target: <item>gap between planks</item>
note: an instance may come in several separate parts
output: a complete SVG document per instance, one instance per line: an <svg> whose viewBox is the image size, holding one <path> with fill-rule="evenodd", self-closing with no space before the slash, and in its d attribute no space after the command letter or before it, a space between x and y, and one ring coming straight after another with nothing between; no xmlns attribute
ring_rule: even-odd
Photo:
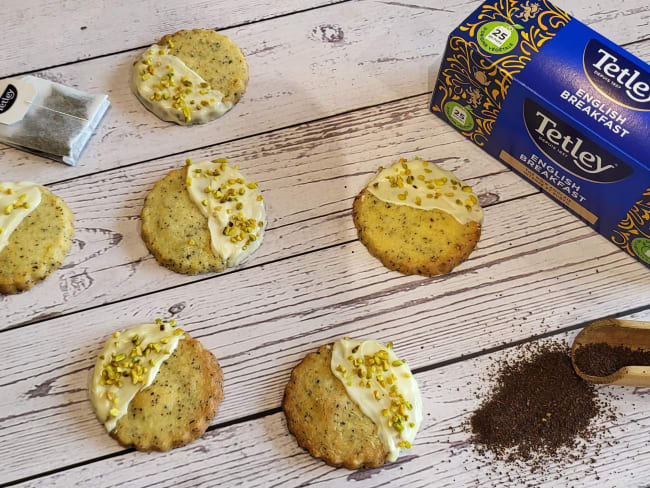
<svg viewBox="0 0 650 488"><path fill-rule="evenodd" d="M227 377L226 396L220 412L221 420L236 418L243 411L265 411L278 404L289 369L316 344L325 343L343 335L376 337L380 340L398 339L400 353L409 358L414 368L429 364L433 359L452 358L470 351L528 337L539 332L598 317L608 313L608 303L618 303L618 310L634 308L643 295L630 293L629 285L640 291L648 282L645 268L624 255L539 194L531 197L530 207L540 209L534 216L539 232L517 231L509 226L520 221L517 212L504 220L506 254L514 255L506 262L490 235L478 256L483 272L468 268L428 284L406 277L391 276L356 244L336 258L335 249L311 263L305 260L265 271L265 284L253 288L244 281L233 288L231 299L223 295L224 285L202 290L194 286L195 303L177 318L189 332L219 357ZM149 304L132 304L125 309L115 305L102 313L90 313L76 322L95 326L69 330L69 320L53 321L44 337L36 328L7 336L7 361L4 415L6 473L20 463L24 474L35 474L23 464L37 448L54 467L78 456L64 446L80 446L82 452L101 454L117 447L108 439L88 409L85 390L79 389L103 336L120 324L152 316ZM342 275L334 281L320 283L330 272L325 268L309 285L302 286L300 276L311 276L322 267L341 270L341 264L349 264L352 251L356 268L367 271L355 274L354 284ZM27 343L35 356L27 372L14 359L23 356ZM246 291L269 298L252 309ZM229 314L214 316L214 297L225 297L219 303ZM39 425L46 427L37 443L28 434ZM164 304L180 298L174 293L157 301ZM279 286L296 294L273 296ZM56 336L59 346L52 350L47 338ZM423 348L425 344L436 345L434 357L430 348ZM582 256L581 249L591 249L595 252ZM563 226L552 225L560 215ZM430 296L435 291L437 299L433 307ZM310 289L325 290L315 297ZM530 243L519 249L522 237ZM112 322L103 323L104 316L111 316ZM551 240L540 249L540 240ZM549 314L547 300L554 300ZM530 248L539 250L527 256ZM578 303L590 305L576 309Z"/></svg>
<svg viewBox="0 0 650 488"><path fill-rule="evenodd" d="M90 306L76 308L72 310L50 314L46 314L35 320L30 320L13 325L0 330L0 334L55 319L71 316L100 308L181 288L190 284L201 283L219 279L227 279L232 275L251 269L258 269L282 262L303 257L310 254L323 252L338 247L343 247L357 241L357 238L349 239L350 238L327 245L321 246L280 257L270 259L253 264L249 264L219 273L206 273L210 275L196 278L190 277L185 281L171 285L153 289L144 293L135 294ZM485 209L519 200L523 200L531 196L541 193L538 189L518 196L500 199L496 202L482 206ZM334 216L351 220L351 209L340 210L314 218L308 221L328 218ZM278 228L271 227L267 231L271 237L277 234ZM145 260L154 261L153 256L146 256ZM471 179L466 181L471 183ZM292 226L296 224L286 224Z"/></svg>
<svg viewBox="0 0 650 488"><path fill-rule="evenodd" d="M352 0L328 0L321 3L305 8L298 8L289 11L272 13L268 16L263 16L247 20L237 21L230 24L213 27L201 27L211 30L220 31L252 25L262 22L278 19L291 15L295 15L351 1ZM117 50L99 53L72 60L60 62L42 67L31 67L25 70L11 73L3 73L0 78L5 78L21 76L47 70L55 69L86 61L90 61L138 50L142 50L150 46L152 43L135 46L130 46ZM222 2L218 6L219 10L230 8ZM198 25L186 25L181 28L198 28ZM165 29L165 34L173 32L169 27ZM117 22L117 16L113 15L110 17ZM53 24L52 19L48 19L48 24ZM121 32L117 35L123 37L125 33ZM5 24L12 21L5 18ZM133 16L133 12L129 11L128 14ZM154 42L153 37L149 42ZM109 42L103 45L111 45ZM20 26L24 25L21 21Z"/></svg>
<svg viewBox="0 0 650 488"><path fill-rule="evenodd" d="M170 157L178 156L180 161L183 155L193 152L203 150L252 138L279 133L283 131L297 128L309 124L314 124L335 119L342 116L349 115L390 104L423 97L431 98L431 90L419 93L411 94L381 102L364 105L303 121L298 121L283 126L251 133L202 146L198 146L167 154L163 156L157 156L132 162L116 167L112 167L48 182L41 184L49 186L72 182L76 180L111 172L117 169L124 169ZM650 37L630 42L620 45L624 47L639 46L650 48ZM321 8L331 5L348 2L353 0L342 0L342 1L314 8ZM472 143L468 139L466 143Z"/></svg>
<svg viewBox="0 0 650 488"><path fill-rule="evenodd" d="M76 168L67 168L66 174L92 173L99 168L110 166L117 167L137 161L142 161L203 145L207 141L234 140L247 133L255 133L342 112L356 106L371 106L430 90L432 60L442 47L448 33L467 13L468 6L464 4L451 14L411 8L396 2L377 3L368 1L336 4L311 12L270 21L271 25L255 24L256 29L239 28L236 33L246 51L250 52L252 76L247 95L216 132L209 127L195 127L188 131L162 123L137 104L130 91L121 81L128 73L131 62L126 55L114 56L113 66L105 59L74 64L64 70L41 73L46 77L74 85L82 85L90 91L110 92L113 107L84 155L84 164ZM637 40L644 31L640 22L650 15L647 10L633 8L639 0L631 2L628 10L616 19L597 10L592 3L584 0L573 6L578 16L589 23L597 21L599 30L623 44ZM38 171L44 181L61 180L62 170L57 163L46 164L34 157L3 148L6 171L14 179L27 179L32 171ZM310 32L323 24L339 22L346 33L345 41L338 43L315 41ZM255 56L255 48L262 43L279 48ZM394 42L389 45L377 41L385 38L387 28ZM284 66L282 79L278 78L277 65ZM101 148L97 143L98 139L103 141ZM627 26L620 29L621 21ZM335 80L324 84L323 80Z"/></svg>
<svg viewBox="0 0 650 488"><path fill-rule="evenodd" d="M534 336L524 340L515 341L495 347L486 349L473 354L434 364L412 369L413 373L421 384L424 399L432 393L422 388L434 383L427 379L429 378L435 370L448 368L461 362L468 361L479 362L484 363L494 358L489 356L498 357L500 353L508 353L508 351L529 343L545 339L570 341L574 337L577 330L588 325L591 321L581 323L547 333ZM409 452L417 452L419 443L416 441L424 441L425 431L429 428L426 423L432 421L426 415L420 433L416 439L413 450L403 450L400 459L394 463L385 466L381 468L370 470L352 471L341 468L335 469L327 466L319 459L312 458L303 450L296 445L292 448L302 457L302 461L308 464L315 465L327 471L330 476L334 473L345 475L348 480L362 481L371 478L377 474L384 470L392 470L392 467L399 466L419 456L409 456ZM86 466L91 466L97 463L108 461L112 459L126 456L130 454L139 455L134 449L126 449L113 453L55 469L45 472L12 481L2 486L13 486L28 483L28 486L39 486L39 484L33 484L29 482L50 478L58 474L73 470ZM281 407L277 407L226 422L216 424L209 427L203 437L194 443L207 443L214 435L218 435L217 431L242 424L253 423L266 417L277 416L282 419L282 411ZM650 308L645 307L641 310L630 310L617 314L616 317L631 316L650 319ZM498 481L500 484L509 482L507 474L504 478L503 472L497 475L493 473L488 475L488 479L483 481L482 483L476 482L476 486L483 486L487 481L491 482ZM288 444L295 443L295 439L287 433ZM192 449L192 443L179 449L188 450ZM450 438L454 433L454 425L451 425L451 431L447 434ZM168 456L174 451L170 451L166 453L158 454L160 456ZM475 455L473 460L476 464L481 459ZM116 463L122 467L129 464L128 460L124 463ZM624 391L629 394L633 388L626 388ZM485 390L485 384L480 388L483 394ZM482 459L483 463L487 463L487 459ZM285 481L283 486L287 486L288 481ZM426 376L427 381L422 384ZM518 479L515 484L522 481ZM599 477L595 481L601 481ZM552 483L558 480L552 479ZM143 463L147 464L150 462L146 461ZM376 479L375 483L381 480ZM462 385L467 388L467 384ZM429 417L432 412L428 412ZM545 481L550 481L547 477ZM206 452L204 449L200 452ZM597 472L599 476L602 473ZM186 478L185 481L191 481ZM485 372L481 375L485 376ZM529 475L533 477L536 475ZM493 478L500 478L496 480ZM442 399L441 402L445 403Z"/></svg>
<svg viewBox="0 0 650 488"><path fill-rule="evenodd" d="M105 173L109 173L118 170L131 168L142 164L149 163L172 157L178 157L179 163L184 160L186 155L192 152L200 151L215 148L219 146L235 143L262 136L267 136L281 133L285 131L299 128L308 125L316 124L337 119L337 118L392 104L418 98L424 96L429 96L430 92L426 92L394 99L386 102L378 103L365 106L361 106L351 109L301 122L297 122L281 127L253 133L215 143L195 147L190 149L137 161L113 168L108 168L85 174L78 175L42 184L50 186L73 182L79 179L98 176Z"/></svg>
<svg viewBox="0 0 650 488"><path fill-rule="evenodd" d="M71 65L61 69L38 73L47 78L111 95L112 107L85 152L83 164L75 168L66 168L11 149L3 149L0 155L6 173L13 179L26 179L37 170L41 182L60 180L62 174L73 175L92 173L101 168L116 167L202 146L209 142L215 143L338 113L359 106L370 106L428 90L428 64L444 36L436 26L436 20L451 24L449 14L443 20L429 12L367 1L342 3L325 8L225 32L236 40L247 55L251 72L251 79L244 98L222 121L188 128L160 121L138 103L124 79L128 78L133 59L129 53ZM341 23L341 40L331 39L318 29ZM395 42L388 44L374 41L386 37L386 22ZM262 52L260 46L274 48ZM453 15L454 23L461 13ZM625 40L632 38L626 31Z"/></svg>
<svg viewBox="0 0 650 488"><path fill-rule="evenodd" d="M297 129L247 140L241 144L221 145L219 151L237 161L243 159L242 170L250 178L259 182L265 197L269 219L269 233L263 246L250 261L231 273L309 250L314 251L354 240L356 233L349 230L352 200L375 172L377 164L417 154L440 164L474 186L484 206L539 192L501 164L470 144L446 124L431 115L421 98L390 104L320 123L309 124ZM18 295L0 300L12 312L6 316L5 326L32 324L76 310L81 310L203 279L200 275L188 277L172 273L156 265L139 236L138 224L142 201L153 184L178 164L175 157L168 157L146 165L128 169L117 169L100 177L87 177L82 185L67 183L51 188L75 210L78 230L73 250L61 269L42 285L29 291L29 295ZM193 159L213 159L218 154L202 152L185 154ZM245 156L259 147L267 149L252 163ZM83 188L98 188L90 200ZM85 227L99 228L101 235L94 235ZM414 144L418 144L417 151L405 151ZM112 267L117 273L107 274Z"/></svg>

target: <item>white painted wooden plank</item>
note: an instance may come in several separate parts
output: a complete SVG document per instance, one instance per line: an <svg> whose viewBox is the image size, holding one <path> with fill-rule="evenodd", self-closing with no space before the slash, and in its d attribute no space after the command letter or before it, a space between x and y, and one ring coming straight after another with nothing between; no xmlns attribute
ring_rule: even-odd
<svg viewBox="0 0 650 488"><path fill-rule="evenodd" d="M279 413L208 432L203 438L188 446L166 453L149 454L134 452L75 468L19 485L24 486L157 486L162 487L235 486L243 484L248 487L338 486L353 481L355 487L393 486L426 487L543 486L642 487L650 476L650 451L647 447L647 438L650 433L650 418L647 412L647 389L619 387L598 387L602 393L615 393L618 398L613 403L619 411L616 421L607 420L601 425L605 432L602 451L598 454L595 446L589 446L584 458L562 467L552 464L536 475L524 469L515 470L498 462L492 462L475 454L464 426L479 401L474 392L486 393L490 379L485 371L492 362L510 351L506 350L416 374L423 395L424 421L412 449L403 451L398 461L377 469L357 472L332 468L312 458L298 446L287 430L283 414ZM576 332L552 338L571 342ZM403 355L398 338L397 349ZM644 312L645 319L650 319L650 313Z"/></svg>
<svg viewBox="0 0 650 488"><path fill-rule="evenodd" d="M108 5L97 2L85 2L81 4L64 4L51 0L27 0L13 5L3 11L3 29L0 33L0 41L5 48L0 77L6 77L15 73L28 71L145 46L168 33L185 28L197 27L222 29L235 25L241 25L337 2L341 0L285 0L279 3L268 0L247 0L214 2L203 0L187 0L182 3L166 0L132 2L127 0L113 1ZM560 5L581 20L607 35L616 36L619 30L614 27L617 22L640 38L647 38L648 6L635 2L623 2L612 10L606 2L595 2L595 10L585 1L568 3L560 1ZM427 0L410 3L402 2L405 8L464 11L468 13L479 4L479 0L459 3Z"/></svg>
<svg viewBox="0 0 650 488"><path fill-rule="evenodd" d="M53 181L175 153L338 113L362 106L371 105L427 91L428 65L447 33L439 29L437 22L451 15L456 22L465 13L444 13L365 1L340 4L223 31L241 46L249 61L251 81L241 103L221 119L202 126L182 127L159 120L142 106L131 92L128 82L132 62L139 51L123 53L48 70L42 75L93 92L108 92L113 104L78 168L67 168L7 149L0 156L3 173L14 179L37 172L41 181ZM383 42L388 34L394 42Z"/></svg>
<svg viewBox="0 0 650 488"><path fill-rule="evenodd" d="M142 242L139 229L142 203L153 184L172 168L182 165L186 157L196 160L226 156L239 163L250 178L259 181L266 200L270 229L261 250L245 266L256 265L356 239L356 234L349 214L354 196L365 186L379 165L386 165L401 157L415 154L439 162L476 187L483 205L531 194L536 190L466 140L448 125L428 112L425 95L366 109L310 124L124 168L55 185L50 188L65 200L75 213L75 243L64 264L64 268L27 293L0 298L0 305L7 311L1 329L72 311L203 279L210 275L189 277L171 272L157 265Z"/></svg>
<svg viewBox="0 0 650 488"><path fill-rule="evenodd" d="M407 277L386 270L356 242L220 277L1 333L5 345L0 401L1 458L4 465L0 483L120 451L120 447L106 435L92 413L85 388L87 373L105 336L117 328L158 317L173 317L217 355L225 371L225 398L216 422L233 420L278 406L292 364L316 345L346 335L399 340L402 353L414 367L421 367L636 307L649 304L647 294L650 278L647 268L617 250L540 193L518 200L487 208L487 219L501 224L487 227L485 237L474 257L449 276L430 279ZM537 223L532 228L522 215Z"/></svg>
<svg viewBox="0 0 650 488"><path fill-rule="evenodd" d="M0 32L0 43L3 47L3 61L0 67L0 77L10 76L14 74L150 45L154 41L166 34L182 29L193 28L222 29L230 26L246 24L264 19L333 3L338 0L284 0L280 2L269 0L228 0L224 1L194 0L173 1L167 0L113 0L109 2L63 2L56 0L28 0L13 3L3 10L3 28Z"/></svg>
<svg viewBox="0 0 650 488"><path fill-rule="evenodd" d="M606 0L595 0L589 6L587 2L564 1L554 2L576 18L603 35L620 44L625 43L620 36L622 30L630 30L640 40L650 38L650 33L648 28L650 20L650 5L647 3L624 0L618 2L614 5Z"/></svg>
<svg viewBox="0 0 650 488"><path fill-rule="evenodd" d="M440 360L429 351L418 350L419 344L440 345L443 357L512 338L525 337L535 328L518 313L532 312L531 317L549 312L544 301L554 299L561 305L552 311L557 314L567 312L567 322L581 320L571 306L579 302L595 316L637 304L644 296L629 293L628 286L648 287L643 268L610 247L604 252L604 241L539 195L524 200L549 211L540 219L535 212L526 216L542 222L541 229L531 229L521 225L521 215L510 207L508 217L493 213L513 234L496 238L492 247L484 248L449 280L431 280L429 285L421 285L419 279L397 277L379 267L358 243L278 263L260 268L268 276L261 283L252 278L260 269L243 271L242 284L233 287L222 277L210 281L212 290L203 290L200 283L155 295L153 303L140 299L24 328L10 333L8 343L14 367L11 380L3 378L3 393L29 405L29 416L10 405L0 421L4 438L19 440L10 446L12 463L26 455L24 475L28 475L42 458L38 470L78 461L74 450L86 448L85 456L115 452L115 445L104 435L90 413L83 388L85 374L103 334L115 326L106 322L107 313L117 322L149 317L168 308L180 316L190 317L190 329L204 335L204 342L220 354L228 374L241 380L227 387L227 399L218 420L241 418L242 412L259 411L276 405L291 364L308 349L354 326L356 331L407 337L422 366ZM459 321L468 317L478 332L489 332L484 336L456 337L467 330ZM26 353L30 362L49 350L54 336L58 347L71 353L46 354L24 369ZM164 303L198 293L198 302L173 302L178 306L163 307ZM227 317L238 317L226 326L215 307L215 294L219 308ZM553 283L542 302L539 297L539 284ZM254 326L252 315L257 312L270 323ZM594 276L591 259L600 259L597 266L605 276ZM291 348L287 358L277 358L277 347ZM240 477L251 474L246 466L234 467ZM564 324L561 315L555 315L551 330ZM592 256L582 253L582 245L597 249ZM525 304L522 310L508 310L521 299ZM43 327L52 327L47 338L38 336ZM270 306L259 305L255 298L271 299ZM349 232L352 228L337 223L334 228ZM627 279L620 279L620 272L631 270ZM569 227L566 235L561 237L554 234ZM508 326L520 322L520 329L510 330ZM513 244L520 248L509 251L505 244ZM470 279L480 272L481 280ZM429 297L440 292L437 301ZM139 476L132 470L129 479ZM17 366L24 372L17 376ZM552 220L560 214L559 223ZM227 349L222 344L233 342ZM568 243L565 238L579 240Z"/></svg>
<svg viewBox="0 0 650 488"><path fill-rule="evenodd" d="M402 2L378 2L366 0L335 5L224 31L243 47L250 65L251 82L242 102L223 118L207 125L187 128L161 121L144 109L131 92L127 82L135 51L100 58L44 71L39 75L93 92L109 93L113 105L86 151L78 168L71 168L9 148L0 147L0 164L2 179L35 179L40 183L49 183L124 165L186 151L363 107L430 91L433 78L432 63L443 48L448 33L476 4L461 2L439 8ZM628 1L626 11L634 20L613 16L600 8L599 3L582 0L574 5L581 18L597 22L600 29L621 43L637 41L649 35L647 25L634 26L639 22L647 22L647 6L644 0ZM633 45L635 52L650 60L650 42Z"/></svg>

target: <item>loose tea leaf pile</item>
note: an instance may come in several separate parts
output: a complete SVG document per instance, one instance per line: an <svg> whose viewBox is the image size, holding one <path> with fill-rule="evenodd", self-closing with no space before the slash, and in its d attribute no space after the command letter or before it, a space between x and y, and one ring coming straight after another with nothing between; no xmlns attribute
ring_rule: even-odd
<svg viewBox="0 0 650 488"><path fill-rule="evenodd" d="M578 368L583 372L589 375L603 377L614 373L624 366L650 366L650 351L638 350L634 350L626 346L613 346L603 343L596 343L585 345L575 350L575 361Z"/></svg>
<svg viewBox="0 0 650 488"><path fill-rule="evenodd" d="M598 397L594 387L577 376L572 366L569 348L565 343L547 342L529 346L519 351L516 356L502 360L498 365L496 383L489 396L474 413L470 420L473 442L480 453L490 452L498 458L507 462L521 461L532 465L533 470L546 461L570 458L575 460L585 449L584 443L578 453L579 439L590 440L594 438L594 428L591 424L591 420L605 413L606 407Z"/></svg>

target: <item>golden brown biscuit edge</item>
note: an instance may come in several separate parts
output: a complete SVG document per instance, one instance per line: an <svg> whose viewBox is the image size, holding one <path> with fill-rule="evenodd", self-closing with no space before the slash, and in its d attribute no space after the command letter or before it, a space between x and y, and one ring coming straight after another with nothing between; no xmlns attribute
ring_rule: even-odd
<svg viewBox="0 0 650 488"><path fill-rule="evenodd" d="M222 272L226 266L221 259L214 255L211 246L211 238L207 219L197 208L190 198L185 185L186 169L181 168L172 170L164 177L157 181L146 197L141 214L141 236L147 248L159 264L177 273L192 275L208 272Z"/></svg>
<svg viewBox="0 0 650 488"><path fill-rule="evenodd" d="M169 359L163 364L151 385L137 393L129 405L128 412L119 421L110 434L121 446L142 451L165 451L191 443L203 435L218 412L218 407L224 396L223 389L223 372L215 356L198 341L192 338L186 333Z"/></svg>
<svg viewBox="0 0 650 488"><path fill-rule="evenodd" d="M335 467L344 467L351 470L381 467L390 454L379 437L377 427L348 396L344 386L332 373L330 367L332 352L332 346L328 344L320 347L318 351L309 353L293 370L289 381L285 389L282 405L289 432L295 437L299 445L310 453L313 457L321 459L329 465Z"/></svg>
<svg viewBox="0 0 650 488"><path fill-rule="evenodd" d="M472 221L464 225L457 222L451 215L436 209L430 210L418 209L402 205L395 205L381 201L365 188L356 197L353 203L353 220L360 240L368 250L370 254L381 261L383 265L389 269L408 275L418 275L430 277L448 273L467 259L478 243L481 233L481 224ZM420 243L422 248L430 245L429 251L438 251L435 257L432 252L407 252L408 248L419 243L406 242L406 236L418 238L422 225L413 226L410 230L406 225L400 229L394 224L401 219L415 220L424 218L429 219L429 225L435 223L432 234L422 236ZM383 229L372 224L367 214L376 210L394 213L392 215L383 215L383 222L387 227L393 225L392 231L400 237L387 250L380 234ZM441 239L437 245L432 243L436 238ZM449 233L445 234L445 227L449 228ZM439 232L443 236L435 236ZM373 202L370 206L369 201Z"/></svg>
<svg viewBox="0 0 650 488"><path fill-rule="evenodd" d="M45 187L39 186L42 196L41 203L28 215L24 219L11 235L8 244L0 253L3 264L3 269L0 273L0 294L17 294L28 290L38 283L44 280L54 271L61 266L70 249L74 232L74 214L62 199L54 194ZM41 221L57 225L53 231L43 226ZM25 254L33 254L31 263L25 261Z"/></svg>

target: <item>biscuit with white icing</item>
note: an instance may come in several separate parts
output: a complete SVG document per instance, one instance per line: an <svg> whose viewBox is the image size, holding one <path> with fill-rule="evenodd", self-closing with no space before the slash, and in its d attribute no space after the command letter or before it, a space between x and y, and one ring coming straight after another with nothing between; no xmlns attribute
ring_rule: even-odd
<svg viewBox="0 0 650 488"><path fill-rule="evenodd" d="M297 442L313 456L321 459L331 466L354 469L379 467L387 461L394 461L399 455L400 448L410 448L422 420L422 408L419 390L406 364L396 358L390 348L374 341L352 341L344 339L332 344L321 346L317 352L309 353L294 369L286 387L282 405L289 431L296 437ZM368 363L369 357L377 358L382 357L376 373L369 374L371 367Z"/></svg>
<svg viewBox="0 0 650 488"><path fill-rule="evenodd" d="M0 241L7 243L0 250L0 294L14 294L30 289L37 283L43 280L61 265L70 248L74 231L73 223L74 216L63 200L41 186L29 183L0 183ZM9 228L3 228L3 217L10 217L19 212L24 212L27 201L19 202L24 191L14 185L26 185L38 193L38 203L31 208L29 213L21 218L17 226L9 235ZM17 188L8 195L9 187Z"/></svg>
<svg viewBox="0 0 650 488"><path fill-rule="evenodd" d="M164 451L185 445L202 436L217 413L219 404L223 398L223 374L216 358L197 341L181 330L160 322L156 324L146 324L122 331L109 338L96 364L89 386L90 396L99 420L104 424L108 433L123 446L145 451Z"/></svg>
<svg viewBox="0 0 650 488"><path fill-rule="evenodd" d="M132 89L141 102L151 111L161 119L185 125L206 123L222 116L234 106L241 98L246 89L249 79L248 66L241 49L229 38L210 30L200 29L180 31L163 37L158 43L149 47L134 63L131 81Z"/></svg>
<svg viewBox="0 0 650 488"><path fill-rule="evenodd" d="M228 165L225 159L192 163L189 159L185 168L172 171L157 183L146 198L142 214L142 237L147 247L159 263L175 272L186 274L194 274L208 272L220 272L227 268L240 264L259 248L264 236L266 217L262 196L255 182L247 181L236 168Z"/></svg>
<svg viewBox="0 0 650 488"><path fill-rule="evenodd" d="M177 56L187 65L205 79L211 86L225 94L224 100L236 104L241 98L246 90L249 79L248 65L240 48L228 37L211 30L199 29L183 30L164 36L158 43L168 47L170 54Z"/></svg>
<svg viewBox="0 0 650 488"><path fill-rule="evenodd" d="M403 159L389 168L383 169L355 199L353 206L353 218L360 240L373 256L377 257L387 268L406 274L415 274L431 276L447 273L468 258L480 238L483 214L476 195L472 189L451 173L423 160L417 158L410 161Z"/></svg>

